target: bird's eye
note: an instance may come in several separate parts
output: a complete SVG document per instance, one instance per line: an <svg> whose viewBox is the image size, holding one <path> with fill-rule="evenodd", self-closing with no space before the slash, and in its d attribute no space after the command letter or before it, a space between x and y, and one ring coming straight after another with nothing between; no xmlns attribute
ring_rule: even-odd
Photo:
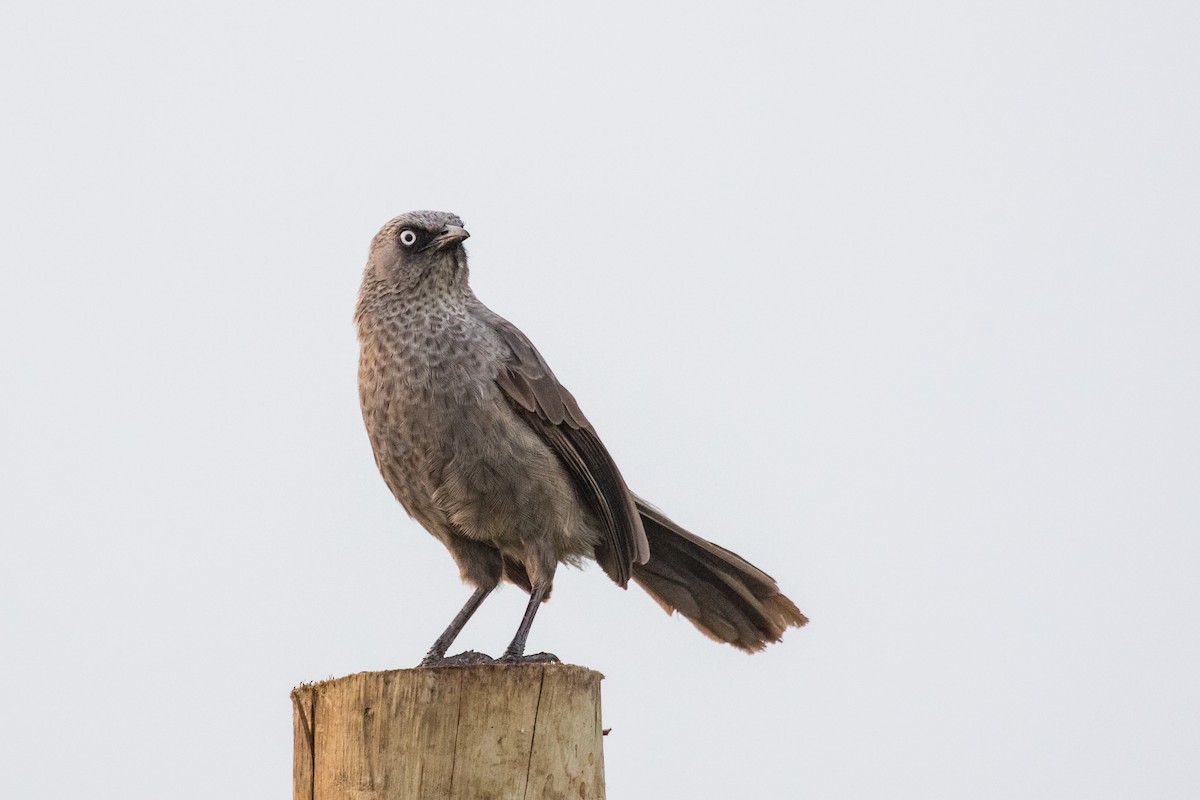
<svg viewBox="0 0 1200 800"><path fill-rule="evenodd" d="M416 242L418 237L415 232L409 229L405 229L400 232L399 240L402 245L406 247L411 247Z"/></svg>

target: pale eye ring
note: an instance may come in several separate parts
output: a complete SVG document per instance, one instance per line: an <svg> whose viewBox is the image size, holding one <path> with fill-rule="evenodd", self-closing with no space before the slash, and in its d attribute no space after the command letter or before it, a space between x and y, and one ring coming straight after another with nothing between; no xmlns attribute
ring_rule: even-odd
<svg viewBox="0 0 1200 800"><path fill-rule="evenodd" d="M402 245L406 247L410 247L416 242L418 237L415 232L409 229L403 229L399 236L399 240Z"/></svg>

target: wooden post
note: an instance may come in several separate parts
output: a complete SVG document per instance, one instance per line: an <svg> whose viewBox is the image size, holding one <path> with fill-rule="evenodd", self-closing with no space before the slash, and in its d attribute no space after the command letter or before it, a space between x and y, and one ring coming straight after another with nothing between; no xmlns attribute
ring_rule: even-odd
<svg viewBox="0 0 1200 800"><path fill-rule="evenodd" d="M605 798L599 685L603 675L583 667L555 664L521 664L429 668L362 673L299 687L292 692L294 715L294 800L553 800L601 800Z"/></svg>

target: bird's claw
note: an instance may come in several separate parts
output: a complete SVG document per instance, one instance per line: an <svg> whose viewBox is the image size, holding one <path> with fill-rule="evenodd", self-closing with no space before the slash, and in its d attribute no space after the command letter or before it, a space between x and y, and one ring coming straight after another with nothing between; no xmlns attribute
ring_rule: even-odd
<svg viewBox="0 0 1200 800"><path fill-rule="evenodd" d="M561 663L561 660L555 655L550 653L543 652L534 654L525 655L505 653L502 657L496 660L496 663L509 664L538 663Z"/></svg>
<svg viewBox="0 0 1200 800"><path fill-rule="evenodd" d="M453 656L438 656L431 653L422 660L418 667L432 667L465 666L497 663L496 659L486 654L477 651L469 650Z"/></svg>

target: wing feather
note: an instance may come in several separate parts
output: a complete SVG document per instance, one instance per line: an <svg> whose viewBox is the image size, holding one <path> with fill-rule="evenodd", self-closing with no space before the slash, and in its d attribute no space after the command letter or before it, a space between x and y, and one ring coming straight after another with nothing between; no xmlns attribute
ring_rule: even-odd
<svg viewBox="0 0 1200 800"><path fill-rule="evenodd" d="M624 587L631 578L633 563L645 563L649 557L649 547L635 502L615 463L569 391L559 383L538 351L518 328L482 306L478 312L496 331L511 354L511 359L496 377L496 382L525 420L552 450L571 476L582 500L602 526L606 538L595 550L597 561L613 581Z"/></svg>

